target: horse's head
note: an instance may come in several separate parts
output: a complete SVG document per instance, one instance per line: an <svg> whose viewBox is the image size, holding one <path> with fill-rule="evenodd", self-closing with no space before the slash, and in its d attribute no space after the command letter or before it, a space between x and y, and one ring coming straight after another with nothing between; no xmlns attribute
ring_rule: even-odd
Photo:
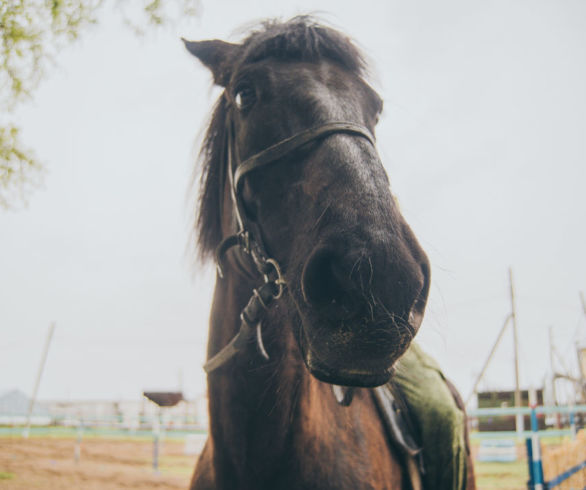
<svg viewBox="0 0 586 490"><path fill-rule="evenodd" d="M214 115L204 148L207 164L204 173L199 221L200 244L204 252L213 251L223 237L236 231L235 211L229 198L230 172L225 159L228 145L239 163L300 132L332 122L347 122L364 129L360 131L332 131L292 148L269 163L246 172L239 185L241 210L257 239L281 265L288 287L283 303L298 329L295 333L306 365L313 375L323 381L342 385L375 386L387 382L393 365L409 345L421 323L429 287L429 263L391 194L388 178L369 134L373 134L383 102L363 78L364 61L355 47L344 35L302 17L283 23L271 23L248 37L241 45L218 41L186 42L187 49L211 69L216 83L225 88Z"/></svg>

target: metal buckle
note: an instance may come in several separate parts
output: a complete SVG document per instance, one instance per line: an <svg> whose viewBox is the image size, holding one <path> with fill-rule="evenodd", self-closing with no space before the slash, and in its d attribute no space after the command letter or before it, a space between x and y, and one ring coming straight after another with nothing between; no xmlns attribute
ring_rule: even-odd
<svg viewBox="0 0 586 490"><path fill-rule="evenodd" d="M280 299L284 291L284 287L286 286L286 282L283 278L280 267L276 260L272 259L273 258L269 258L265 260L267 264L271 265L278 277L273 281L276 286L277 284L278 290L278 294L274 295L274 299ZM272 282L267 271L264 275L264 279L266 283Z"/></svg>
<svg viewBox="0 0 586 490"><path fill-rule="evenodd" d="M238 238L240 246L245 253L250 254L251 250L250 245L250 237L249 232L245 229L243 229L237 233Z"/></svg>

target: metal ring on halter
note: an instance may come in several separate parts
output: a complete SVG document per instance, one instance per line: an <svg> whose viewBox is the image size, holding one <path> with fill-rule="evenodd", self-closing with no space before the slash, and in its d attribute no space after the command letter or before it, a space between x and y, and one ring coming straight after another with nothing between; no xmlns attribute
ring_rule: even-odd
<svg viewBox="0 0 586 490"><path fill-rule="evenodd" d="M279 264L271 258L266 259L266 263L271 265L277 274L277 278L274 282L278 287L278 293L274 297L274 299L279 299L282 295L284 291L284 287L286 283L282 276L281 270ZM265 281L268 282L270 281L268 275L269 274L264 274Z"/></svg>

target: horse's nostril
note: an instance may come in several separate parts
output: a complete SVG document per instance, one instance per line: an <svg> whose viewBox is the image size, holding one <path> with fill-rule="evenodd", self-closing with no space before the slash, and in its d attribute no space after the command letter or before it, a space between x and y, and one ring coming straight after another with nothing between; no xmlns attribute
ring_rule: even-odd
<svg viewBox="0 0 586 490"><path fill-rule="evenodd" d="M305 265L302 277L302 290L305 301L313 307L325 306L342 299L345 291L341 282L341 274L334 253L327 249L319 249L310 258Z"/></svg>

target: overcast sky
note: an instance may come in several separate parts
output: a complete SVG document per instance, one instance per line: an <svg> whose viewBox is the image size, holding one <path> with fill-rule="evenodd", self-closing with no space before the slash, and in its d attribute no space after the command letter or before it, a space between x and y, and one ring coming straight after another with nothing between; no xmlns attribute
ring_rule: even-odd
<svg viewBox="0 0 586 490"><path fill-rule="evenodd" d="M0 211L0 390L18 388L30 394L48 326L54 320L57 325L40 391L40 398L137 398L144 389L184 389L189 397L205 391L203 364L214 271L195 267L187 253L192 209L186 197L199 137L219 90L211 88L210 74L184 51L178 37L239 40L238 27L260 18L315 11L353 37L370 58L374 85L386 103L377 134L379 150L403 212L432 260L432 290L419 340L437 359L466 396L510 309L508 267L513 266L517 298L522 386L540 386L549 365L548 327L553 326L555 344L568 369L576 369L575 341L586 340L586 324L578 293L586 290L586 3L582 1L351 1L203 0L199 19L138 38L124 25L115 11L104 14L102 21L56 59L57 65L31 101L17 113L26 139L48 168L43 188L32 195L26 210ZM487 375L483 388L513 387L512 337L509 331Z"/></svg>

